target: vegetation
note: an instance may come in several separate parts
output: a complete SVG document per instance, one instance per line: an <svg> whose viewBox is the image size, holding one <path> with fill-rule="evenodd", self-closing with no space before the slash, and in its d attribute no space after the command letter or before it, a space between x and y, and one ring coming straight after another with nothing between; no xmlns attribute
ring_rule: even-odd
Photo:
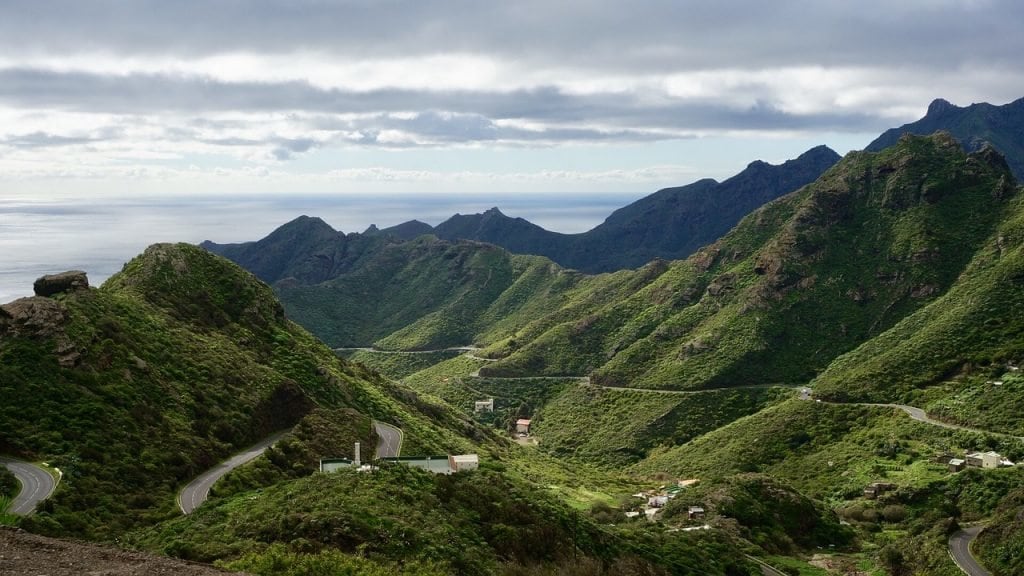
<svg viewBox="0 0 1024 576"><path fill-rule="evenodd" d="M286 320L271 290L231 263L189 245L156 245L131 262L100 289L22 300L4 307L10 319L1 326L0 355L0 452L52 462L65 473L60 489L24 526L43 533L110 538L133 526L149 524L177 514L173 498L179 486L231 453L274 431L292 427L318 406L328 409L350 408L359 414L402 425L408 445L437 452L466 447L464 422L363 368L343 362L305 331ZM343 418L355 412L333 412Z"/></svg>
<svg viewBox="0 0 1024 576"><path fill-rule="evenodd" d="M698 535L667 540L656 534L620 532L599 526L544 493L489 469L443 477L396 464L371 474L344 471L280 483L256 493L245 493L132 536L132 543L188 559L228 561L230 567L271 566L265 573L286 573L298 566L320 565L336 569L346 565L383 570L398 563L409 573L482 574L509 573L513 566L562 566L589 559L599 566L632 566L626 573L724 574L742 569L740 562L725 560L729 542L715 535ZM357 554L372 564L340 556L336 553Z"/></svg>
<svg viewBox="0 0 1024 576"><path fill-rule="evenodd" d="M433 352L420 352L398 353L357 350L355 351L345 351L338 353L343 357L351 361L360 363L390 378L398 380L426 369L445 360L459 356L463 352L456 350L445 350Z"/></svg>
<svg viewBox="0 0 1024 576"><path fill-rule="evenodd" d="M5 467L0 465L0 497L14 498L20 490L20 484L14 474ZM7 507L5 506L0 506L0 513Z"/></svg>
<svg viewBox="0 0 1024 576"><path fill-rule="evenodd" d="M779 553L792 553L803 550L834 546L844 547L852 543L854 535L852 529L842 526L838 517L818 503L812 501L790 487L770 477L757 474L738 474L718 483L701 482L687 488L668 504L664 513L666 521L686 520L689 507L695 505L702 507L708 515L709 521L721 520L726 530L730 524L737 529L741 537L770 552Z"/></svg>
<svg viewBox="0 0 1024 576"><path fill-rule="evenodd" d="M640 461L655 447L682 444L742 417L756 412L783 396L792 394L791 390L764 388L710 391L691 394L654 393L624 389L606 389L583 385L565 387L562 392L544 404L532 426L533 434L541 439L542 448L556 456L581 460L606 466L622 467Z"/></svg>
<svg viewBox="0 0 1024 576"><path fill-rule="evenodd" d="M1024 338L1020 324L1024 307L1024 297L1021 288L1024 277L1024 204L1019 197L1007 204L1006 218L990 235L989 239L974 256L958 282L944 295L884 333L837 360L816 380L815 389L829 397L910 398L915 389L940 382L956 375L975 376L974 380L996 379L1004 374L1008 362L1015 363L1024 357ZM1009 424L1020 426L1015 417Z"/></svg>
<svg viewBox="0 0 1024 576"><path fill-rule="evenodd" d="M1019 484L999 502L992 520L981 533L975 543L974 551L980 558L985 567L998 576L1007 576L1021 573L1024 568L1024 556L1020 553L1024 544L1024 522L1021 512L1024 507L1024 491Z"/></svg>
<svg viewBox="0 0 1024 576"><path fill-rule="evenodd" d="M348 408L336 409L315 408L300 420L291 434L267 449L263 456L248 465L237 468L220 480L211 490L212 497L225 496L272 485L282 481L308 476L319 470L320 459L344 457L354 458L354 443L359 442L365 447L367 460L372 457L377 438L371 419Z"/></svg>

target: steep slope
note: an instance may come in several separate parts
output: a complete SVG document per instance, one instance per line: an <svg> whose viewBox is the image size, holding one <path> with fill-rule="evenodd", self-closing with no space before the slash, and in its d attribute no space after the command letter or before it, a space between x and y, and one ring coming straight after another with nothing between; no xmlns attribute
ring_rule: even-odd
<svg viewBox="0 0 1024 576"><path fill-rule="evenodd" d="M1001 376L1008 361L1012 366L1024 359L1024 201L1019 194L1007 206L1008 215L992 233L950 290L924 308L895 325L889 330L836 360L814 383L816 391L824 397L890 399L911 398L914 390L943 381L955 375L977 373L981 379ZM1012 194L1011 189L1002 189L1001 193Z"/></svg>
<svg viewBox="0 0 1024 576"><path fill-rule="evenodd" d="M954 282L1003 217L1015 190L1004 160L987 150L967 156L948 134L931 137L905 137L897 146L877 154L854 152L814 183L753 213L723 239L683 261L670 264L666 271L611 305L555 324L541 319L512 336L517 344L508 357L482 369L488 375L593 373L598 383L644 387L695 388L761 383L806 381L840 354L877 335L944 292Z"/></svg>
<svg viewBox="0 0 1024 576"><path fill-rule="evenodd" d="M297 282L282 282L275 285L289 316L315 333L331 346L365 346L371 343L390 349L425 349L464 345L475 341L482 332L497 330L509 323L518 326L527 322L523 318L561 307L564 292L585 279L581 274L562 270L543 257L515 256L495 246L472 242L446 242L429 235L407 242L387 244L365 258L357 267L326 282L314 285L304 285Z"/></svg>
<svg viewBox="0 0 1024 576"><path fill-rule="evenodd" d="M521 218L508 218L496 208L474 215L457 215L435 227L434 234L447 240L470 239L499 245L514 253L546 256L564 267L595 273L638 267L656 258L673 259L685 258L699 248L717 240L755 208L813 181L839 160L839 156L827 147L819 145L794 159L777 166L758 161L751 163L744 171L721 183L706 178L685 186L664 189L617 210L596 228L582 234L561 234L548 231Z"/></svg>
<svg viewBox="0 0 1024 576"><path fill-rule="evenodd" d="M390 241L387 236L351 234L346 235L333 229L320 218L301 216L276 229L268 236L258 241L235 244L217 244L206 240L200 246L204 249L232 260L268 283L290 278L306 284L314 284L334 277L352 268L366 253L371 252Z"/></svg>
<svg viewBox="0 0 1024 576"><path fill-rule="evenodd" d="M780 165L773 165L760 161L753 162L742 172L720 183L705 179L683 187L664 189L616 211L603 223L580 238L574 254L566 260L552 258L564 266L594 272L638 267L656 258L681 259L722 237L745 216L762 205L814 181L839 160L840 156L826 146L818 146Z"/></svg>
<svg viewBox="0 0 1024 576"><path fill-rule="evenodd" d="M98 289L75 288L46 297L24 298L1 307L0 325L0 452L52 462L65 473L57 492L25 526L45 533L110 538L130 527L177 514L173 496L178 486L233 452L275 431L293 426L318 407L341 409L358 424L351 429L369 431L369 417L402 425L407 443L417 451L465 450L470 444L460 433L473 434L472 427L449 412L359 367L340 360L308 333L286 319L271 289L237 266L192 245L153 245ZM353 431L348 440L372 442L372 438Z"/></svg>
<svg viewBox="0 0 1024 576"><path fill-rule="evenodd" d="M987 141L1005 156L1010 167L1018 180L1024 179L1024 97L1013 102L1000 106L984 103L972 104L966 107L958 107L942 99L937 99L931 103L925 116L918 120L900 127L888 130L867 146L867 151L879 151L896 143L901 135L907 133L925 135L941 130L949 132L960 141L967 151L978 151Z"/></svg>

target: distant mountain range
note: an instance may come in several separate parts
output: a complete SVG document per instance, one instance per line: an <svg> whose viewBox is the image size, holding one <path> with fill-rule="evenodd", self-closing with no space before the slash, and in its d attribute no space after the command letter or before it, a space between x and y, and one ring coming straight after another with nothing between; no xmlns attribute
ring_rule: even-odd
<svg viewBox="0 0 1024 576"><path fill-rule="evenodd" d="M408 242L384 234L338 236L329 247L285 249L292 233L276 233L256 244L228 247L208 246L227 255L306 253L293 267L300 272L327 261L340 273L325 282L309 283L294 277L271 277L289 315L335 347L375 344L386 349L426 349L473 343L487 347L485 354L496 360L480 370L494 376L587 374L607 385L679 388L721 387L742 383L801 382L826 369L836 357L876 338L958 284L966 286L968 265L988 249L1009 211L1017 210L1016 184L1003 157L990 147L968 155L949 134L905 138L880 153L854 152L809 186L759 207L720 239L681 261L654 260L640 269L595 276L564 270L542 257L514 255L491 244L424 236ZM871 389L861 382L832 386L856 371L826 370L821 386L837 396L859 388L858 394L884 396L877 387L887 379L873 372ZM321 220L302 218L282 228L330 236ZM877 354L858 363L860 371L873 367L906 380ZM888 355L900 350L910 358L931 347L906 348L907 337L887 344ZM1009 254L1017 233L1004 232L1001 249ZM939 376L923 365L915 376L931 381ZM479 219L517 222L491 210ZM967 298L957 310L969 311L980 301ZM991 292L997 288L979 277L980 291ZM936 329L945 334L951 325L936 317ZM756 164L746 174L771 172ZM962 362L950 349L948 362Z"/></svg>
<svg viewBox="0 0 1024 576"><path fill-rule="evenodd" d="M417 235L431 233L442 239L483 241L500 246L514 253L546 256L562 266L590 273L598 273L638 267L656 258L681 259L722 236L749 212L766 203L813 181L841 158L838 154L824 145L809 150L797 158L776 166L757 160L739 174L722 182L705 179L683 186L663 189L615 211L601 224L589 231L578 234L565 234L549 231L524 219L507 217L496 207L481 214L456 215L435 227L414 220L382 231L372 227L367 233L409 239Z"/></svg>

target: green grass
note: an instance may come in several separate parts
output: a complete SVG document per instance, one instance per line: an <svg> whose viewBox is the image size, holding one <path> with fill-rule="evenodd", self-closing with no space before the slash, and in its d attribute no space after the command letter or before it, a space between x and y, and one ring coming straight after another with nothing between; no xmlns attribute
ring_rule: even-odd
<svg viewBox="0 0 1024 576"><path fill-rule="evenodd" d="M13 498L12 496L0 495L0 526L17 526L19 519L18 515L11 514L6 512L12 502Z"/></svg>

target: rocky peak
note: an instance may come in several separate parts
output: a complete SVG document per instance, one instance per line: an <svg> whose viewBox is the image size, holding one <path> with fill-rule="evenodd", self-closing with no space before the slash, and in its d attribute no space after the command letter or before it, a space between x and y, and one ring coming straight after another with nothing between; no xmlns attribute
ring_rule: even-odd
<svg viewBox="0 0 1024 576"><path fill-rule="evenodd" d="M945 99L939 98L933 100L930 105L929 105L926 116L933 116L940 115L952 110L955 110L957 107Z"/></svg>
<svg viewBox="0 0 1024 576"><path fill-rule="evenodd" d="M34 292L37 296L48 297L62 293L88 289L89 285L87 275L84 271L72 270L53 275L46 275L41 277L35 281L33 286Z"/></svg>

